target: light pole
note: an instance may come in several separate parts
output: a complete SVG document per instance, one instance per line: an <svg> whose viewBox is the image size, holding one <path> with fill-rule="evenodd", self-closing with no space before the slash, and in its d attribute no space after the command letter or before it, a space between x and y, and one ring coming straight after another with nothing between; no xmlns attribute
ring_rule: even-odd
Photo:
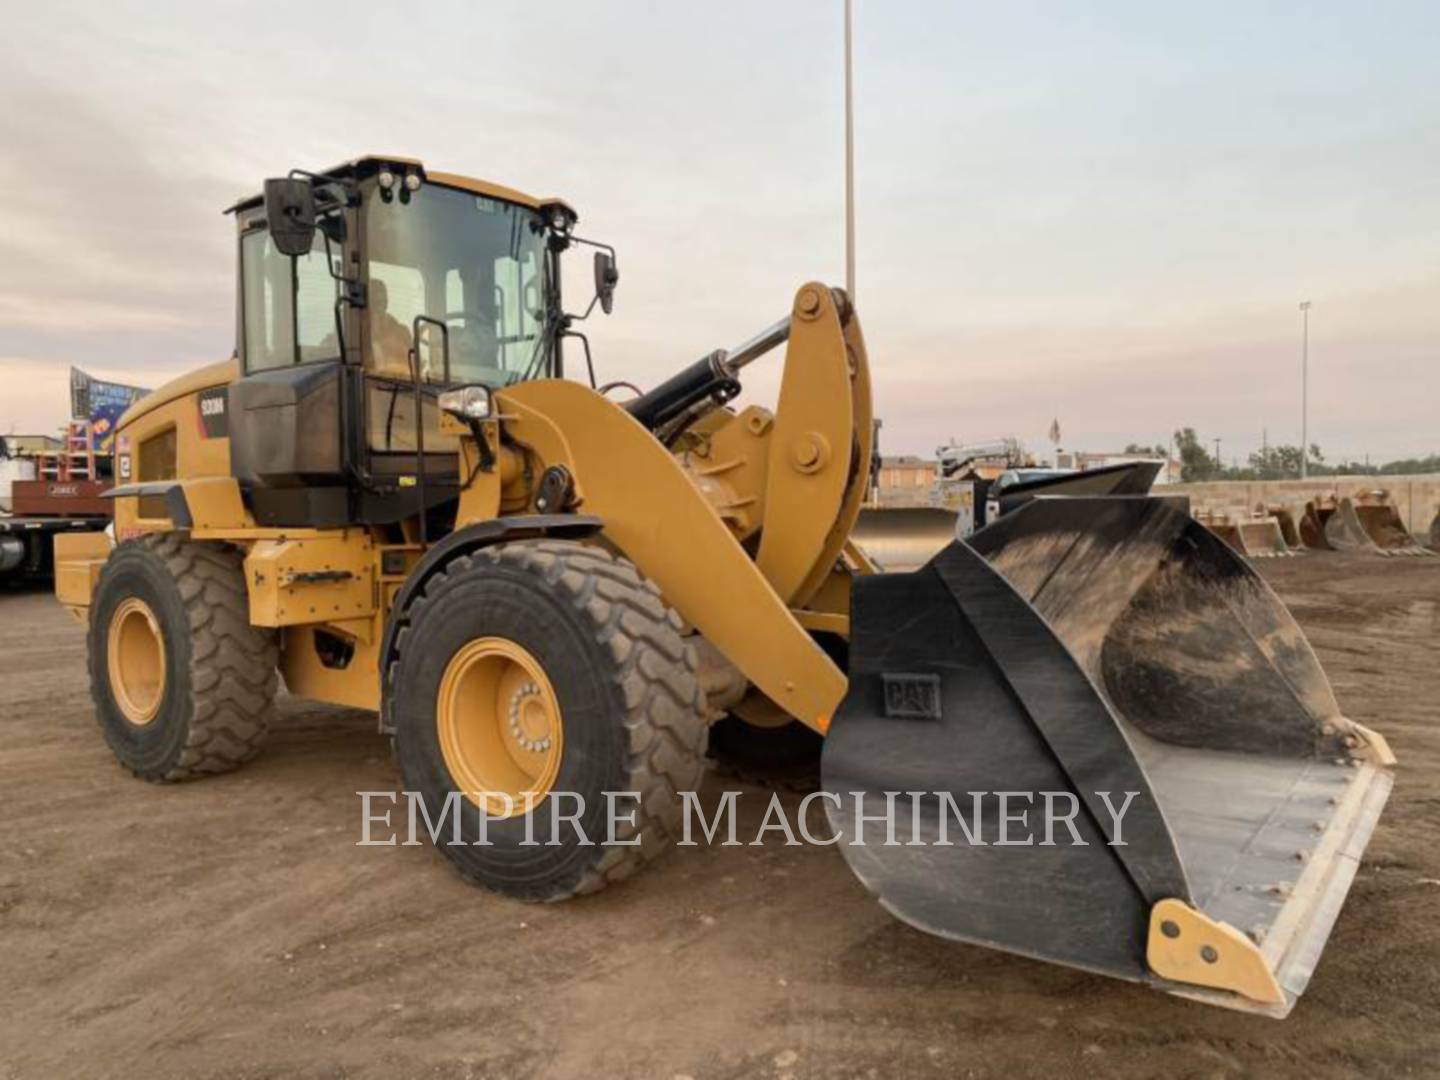
<svg viewBox="0 0 1440 1080"><path fill-rule="evenodd" d="M852 304L855 300L855 233L854 186L853 88L852 71L852 0L844 0L844 38L845 60L844 80L845 100L845 225L846 291Z"/></svg>
<svg viewBox="0 0 1440 1080"><path fill-rule="evenodd" d="M1298 304L1302 315L1302 432L1300 464L1300 479L1306 479L1308 475L1308 315L1312 303L1307 300Z"/></svg>

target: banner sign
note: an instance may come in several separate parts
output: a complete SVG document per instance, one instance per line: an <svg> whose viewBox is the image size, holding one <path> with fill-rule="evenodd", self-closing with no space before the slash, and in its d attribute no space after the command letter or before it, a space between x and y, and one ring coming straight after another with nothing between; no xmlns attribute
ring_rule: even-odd
<svg viewBox="0 0 1440 1080"><path fill-rule="evenodd" d="M91 448L98 452L110 453L115 424L129 406L148 393L148 389L99 380L73 366L70 370L72 418L90 421Z"/></svg>

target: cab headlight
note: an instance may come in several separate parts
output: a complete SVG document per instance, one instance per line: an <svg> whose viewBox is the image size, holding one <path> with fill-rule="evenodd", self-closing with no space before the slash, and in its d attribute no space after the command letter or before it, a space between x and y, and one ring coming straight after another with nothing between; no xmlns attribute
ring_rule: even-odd
<svg viewBox="0 0 1440 1080"><path fill-rule="evenodd" d="M445 391L438 396L439 408L456 417L467 420L477 420L489 418L492 414L492 400L489 388L481 385L472 385Z"/></svg>

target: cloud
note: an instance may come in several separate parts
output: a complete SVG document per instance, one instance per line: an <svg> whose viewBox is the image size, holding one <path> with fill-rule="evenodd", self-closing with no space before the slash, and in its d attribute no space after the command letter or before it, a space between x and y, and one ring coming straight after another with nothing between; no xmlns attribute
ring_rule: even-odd
<svg viewBox="0 0 1440 1080"><path fill-rule="evenodd" d="M1015 434L1037 446L1057 413L1072 446L1152 441L1184 422L1243 454L1262 438L1298 438L1297 301L1313 299L1311 428L1327 451L1397 456L1440 449L1432 408L1439 395L1434 161L1440 154L1440 108L1429 53L1440 11L1235 5L1226 12L918 3L858 9L859 293L889 450L926 452L944 438ZM0 79L0 356L0 429L54 422L69 364L156 381L227 354L234 340L234 224L220 210L289 166L321 167L364 152L396 152L545 194L562 193L580 210L582 233L617 244L622 278L615 316L588 324L602 376L652 383L710 349L737 342L786 311L799 284L841 277L840 26L833 2L552 6L543 21L523 2L356 8L341 19L324 7L262 2L158 3L32 5L6 15L11 54ZM778 376L774 359L752 368L751 391L772 395ZM52 368L59 399L48 405L36 389Z"/></svg>

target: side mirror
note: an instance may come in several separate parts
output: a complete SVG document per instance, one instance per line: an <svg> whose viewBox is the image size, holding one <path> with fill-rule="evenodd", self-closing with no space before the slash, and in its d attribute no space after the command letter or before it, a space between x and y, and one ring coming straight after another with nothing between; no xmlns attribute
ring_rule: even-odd
<svg viewBox="0 0 1440 1080"><path fill-rule="evenodd" d="M286 256L304 256L310 252L316 228L316 210L313 184L309 178L267 179L264 183L264 200L269 233L277 251Z"/></svg>
<svg viewBox="0 0 1440 1080"><path fill-rule="evenodd" d="M619 280L619 273L613 256L610 252L602 250L596 252L594 258L594 274L596 295L605 314L611 314L613 307L614 292Z"/></svg>

